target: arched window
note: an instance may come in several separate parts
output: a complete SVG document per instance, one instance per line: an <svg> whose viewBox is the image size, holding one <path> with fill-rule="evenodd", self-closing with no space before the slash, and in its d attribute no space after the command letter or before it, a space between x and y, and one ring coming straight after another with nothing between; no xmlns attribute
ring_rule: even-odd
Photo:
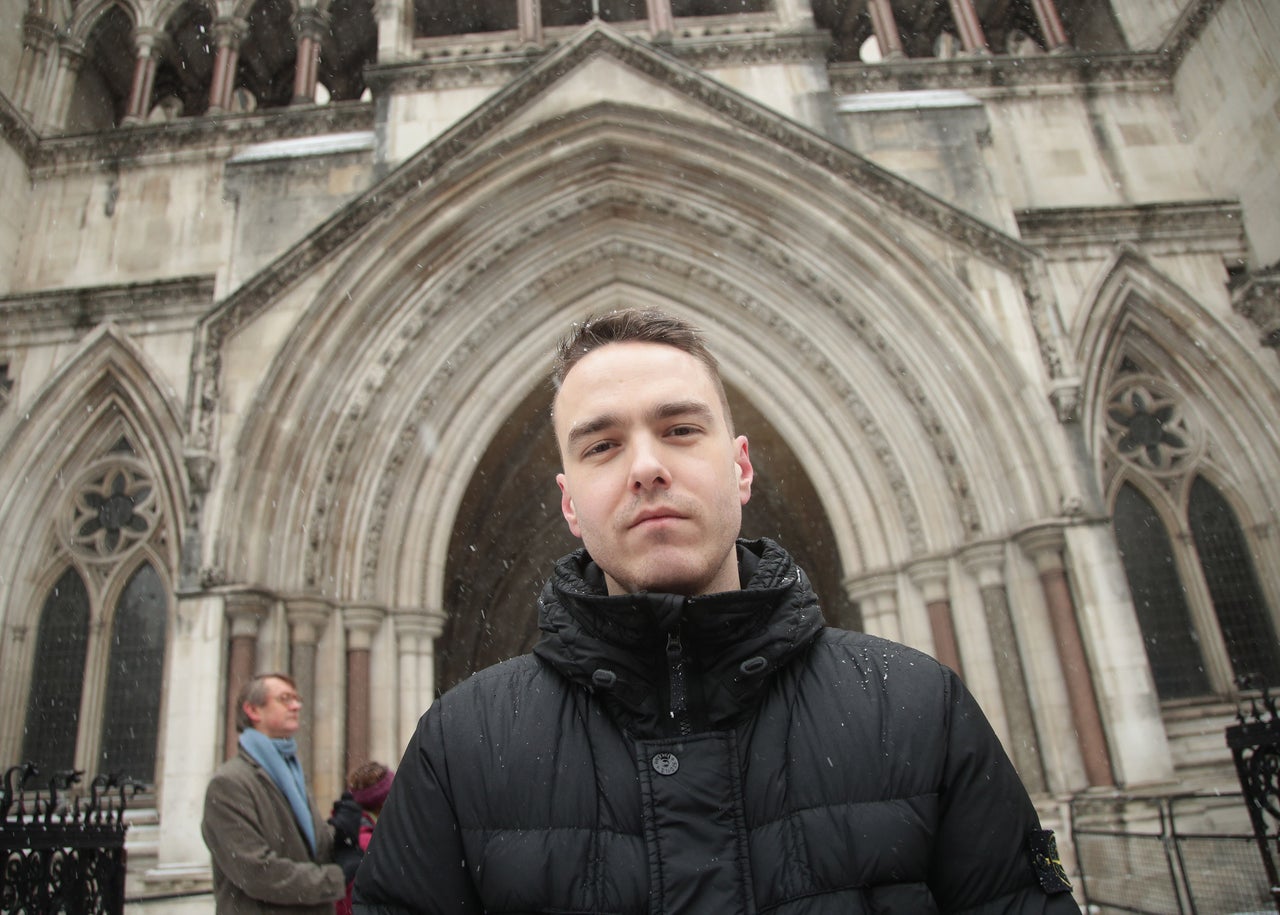
<svg viewBox="0 0 1280 915"><path fill-rule="evenodd" d="M44 602L40 616L34 659L32 685L28 699L23 744L23 760L35 763L43 774L74 768L90 614L89 598L83 580L74 568L68 568L56 582Z"/></svg>
<svg viewBox="0 0 1280 915"><path fill-rule="evenodd" d="M21 758L39 766L42 784L52 774L73 769L85 770L86 780L111 772L147 785L156 781L170 610L169 579L160 563L166 528L154 474L124 433L113 439L104 435L101 456L64 475L63 504L52 513L62 553L60 576L31 616L31 628L37 633L31 651Z"/></svg>
<svg viewBox="0 0 1280 915"><path fill-rule="evenodd" d="M134 572L124 590L116 608L109 647L107 682L99 769L103 772L116 772L150 784L154 779L162 688L167 621L167 598L162 580L148 562Z"/></svg>
<svg viewBox="0 0 1280 915"><path fill-rule="evenodd" d="M1277 646L1277 635L1270 618L1236 514L1217 490L1202 477L1197 476L1192 485L1188 507L1188 521L1206 583L1236 678L1248 678L1257 685L1280 686L1280 650Z"/></svg>
<svg viewBox="0 0 1280 915"><path fill-rule="evenodd" d="M1185 698L1208 694L1211 690L1169 537L1164 525L1151 503L1131 484L1125 483L1118 492L1114 509L1113 524L1158 695L1163 700Z"/></svg>

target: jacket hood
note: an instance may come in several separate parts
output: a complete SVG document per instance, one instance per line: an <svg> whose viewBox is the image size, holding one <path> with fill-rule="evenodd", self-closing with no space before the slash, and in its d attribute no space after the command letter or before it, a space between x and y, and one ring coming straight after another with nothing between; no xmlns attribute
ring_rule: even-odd
<svg viewBox="0 0 1280 915"><path fill-rule="evenodd" d="M737 546L741 590L692 597L652 592L608 596L602 572L583 548L559 560L540 597L539 624L543 634L533 652L575 683L606 695L625 725L645 735L665 733L669 727L672 666L679 661L689 692L690 711L697 727L724 728L750 709L773 675L806 648L825 622L807 577L783 548L766 538L754 541L739 540Z"/></svg>

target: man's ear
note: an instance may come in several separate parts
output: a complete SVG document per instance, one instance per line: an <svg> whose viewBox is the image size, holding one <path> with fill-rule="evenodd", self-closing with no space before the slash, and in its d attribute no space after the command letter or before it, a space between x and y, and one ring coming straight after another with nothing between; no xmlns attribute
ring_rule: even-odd
<svg viewBox="0 0 1280 915"><path fill-rule="evenodd" d="M255 728L262 718L261 708L249 702L245 702L242 707L245 714Z"/></svg>
<svg viewBox="0 0 1280 915"><path fill-rule="evenodd" d="M745 435L740 435L735 440L735 462L739 493L741 504L745 505L749 500L751 493L751 487L754 477L754 470L749 457L749 450L748 441Z"/></svg>
<svg viewBox="0 0 1280 915"><path fill-rule="evenodd" d="M558 473L555 480L562 493L561 505L562 513L573 536L581 538L581 532L576 513L575 506L567 488L565 473Z"/></svg>

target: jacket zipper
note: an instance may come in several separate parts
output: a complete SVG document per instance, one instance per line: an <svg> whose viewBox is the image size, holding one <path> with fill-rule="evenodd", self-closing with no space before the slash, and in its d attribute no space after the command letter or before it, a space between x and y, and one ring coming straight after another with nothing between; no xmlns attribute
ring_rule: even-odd
<svg viewBox="0 0 1280 915"><path fill-rule="evenodd" d="M691 733L687 702L687 682L686 665L679 631L668 632L666 649L669 679L669 713L680 734L686 736Z"/></svg>

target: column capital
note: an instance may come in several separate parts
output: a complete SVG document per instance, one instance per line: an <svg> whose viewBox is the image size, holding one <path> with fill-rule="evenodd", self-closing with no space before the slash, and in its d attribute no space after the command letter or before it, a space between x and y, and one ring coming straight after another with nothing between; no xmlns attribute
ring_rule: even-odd
<svg viewBox="0 0 1280 915"><path fill-rule="evenodd" d="M911 580L921 591L926 604L949 599L949 563L945 557L930 557L912 564L906 570Z"/></svg>
<svg viewBox="0 0 1280 915"><path fill-rule="evenodd" d="M60 65L72 73L77 73L83 65L88 53L87 45L79 39L64 35L59 38L59 59Z"/></svg>
<svg viewBox="0 0 1280 915"><path fill-rule="evenodd" d="M250 24L246 19L234 16L219 17L214 23L212 29L216 45L220 47L239 47L248 35L250 30Z"/></svg>
<svg viewBox="0 0 1280 915"><path fill-rule="evenodd" d="M58 36L56 24L48 18L37 13L28 11L24 14L22 22L23 41L25 45L41 50L46 49L56 43Z"/></svg>
<svg viewBox="0 0 1280 915"><path fill-rule="evenodd" d="M294 34L299 38L308 37L319 41L323 39L323 34L328 27L330 18L327 12L316 7L303 7L298 10L294 16L291 23Z"/></svg>
<svg viewBox="0 0 1280 915"><path fill-rule="evenodd" d="M959 558L964 566L978 581L980 588L1003 586L1005 581L1006 545L1003 541L987 541L968 546L959 554Z"/></svg>
<svg viewBox="0 0 1280 915"><path fill-rule="evenodd" d="M150 26L138 26L134 32L134 40L135 48L139 57L155 57L165 54L173 49L173 42L167 32L162 28Z"/></svg>
<svg viewBox="0 0 1280 915"><path fill-rule="evenodd" d="M446 618L442 612L426 608L411 607L413 608L395 608L391 613L397 637L427 637L433 639L442 635Z"/></svg>
<svg viewBox="0 0 1280 915"><path fill-rule="evenodd" d="M342 610L342 621L347 634L348 650L366 650L370 648L373 636L381 625L386 613L383 607L371 605L346 606Z"/></svg>
<svg viewBox="0 0 1280 915"><path fill-rule="evenodd" d="M1027 528L1017 534L1015 538L1019 546L1035 563L1038 573L1042 574L1049 571L1058 571L1063 569L1063 550L1065 546L1065 535L1061 526L1057 524L1051 523Z"/></svg>
<svg viewBox="0 0 1280 915"><path fill-rule="evenodd" d="M884 597L889 596L896 598L898 586L897 573L891 571L874 573L860 577L846 579L844 585L847 596L855 602L862 602L871 599L877 600Z"/></svg>
<svg viewBox="0 0 1280 915"><path fill-rule="evenodd" d="M247 589L229 591L223 595L225 613L231 624L231 637L246 636L256 637L261 622L267 615L275 601L274 596L265 590L245 588Z"/></svg>
<svg viewBox="0 0 1280 915"><path fill-rule="evenodd" d="M291 641L296 644L315 644L319 639L333 612L333 604L323 598L307 595L298 595L284 599L286 616L290 629Z"/></svg>

